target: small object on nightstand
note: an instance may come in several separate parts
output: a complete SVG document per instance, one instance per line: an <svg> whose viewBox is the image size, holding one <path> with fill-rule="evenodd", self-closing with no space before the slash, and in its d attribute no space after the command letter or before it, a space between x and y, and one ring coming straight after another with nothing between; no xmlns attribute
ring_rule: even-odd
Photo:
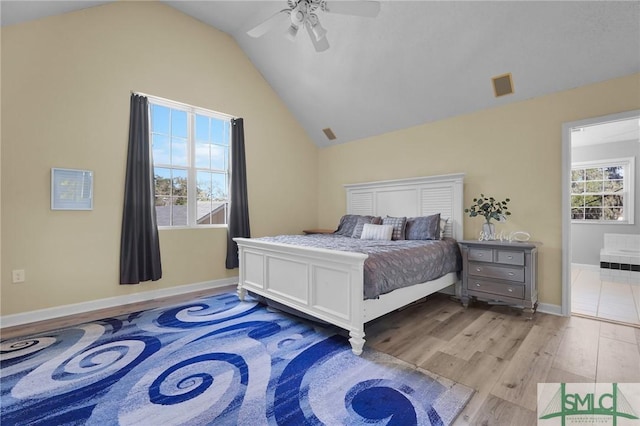
<svg viewBox="0 0 640 426"><path fill-rule="evenodd" d="M463 266L462 283L462 304L467 307L470 299L474 298L492 303L498 302L504 304L523 308L531 319L537 308L537 244L525 242L483 241L462 241L458 243L461 249Z"/></svg>
<svg viewBox="0 0 640 426"><path fill-rule="evenodd" d="M303 233L308 235L313 234L331 234L335 232L335 230L329 229L306 229L308 230L303 230Z"/></svg>
<svg viewBox="0 0 640 426"><path fill-rule="evenodd" d="M509 234L509 239L508 237L509 242L515 241L518 242L524 242L529 241L530 237L530 233L523 231L517 231Z"/></svg>

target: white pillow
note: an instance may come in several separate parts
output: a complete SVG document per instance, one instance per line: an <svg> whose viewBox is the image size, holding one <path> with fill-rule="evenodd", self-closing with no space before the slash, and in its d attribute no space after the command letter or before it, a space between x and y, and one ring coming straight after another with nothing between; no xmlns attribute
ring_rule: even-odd
<svg viewBox="0 0 640 426"><path fill-rule="evenodd" d="M361 235L361 239L370 240L391 240L393 232L394 227L391 225L384 225L364 224L363 230Z"/></svg>
<svg viewBox="0 0 640 426"><path fill-rule="evenodd" d="M442 218L441 216L440 221L440 239L443 239L447 222L448 222L448 218Z"/></svg>

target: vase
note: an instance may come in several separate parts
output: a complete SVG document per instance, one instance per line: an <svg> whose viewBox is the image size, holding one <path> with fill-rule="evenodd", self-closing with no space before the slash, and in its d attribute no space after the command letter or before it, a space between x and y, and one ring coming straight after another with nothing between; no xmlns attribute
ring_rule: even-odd
<svg viewBox="0 0 640 426"><path fill-rule="evenodd" d="M495 226L494 224L489 222L484 222L482 228L482 239L485 240L494 240L495 238Z"/></svg>

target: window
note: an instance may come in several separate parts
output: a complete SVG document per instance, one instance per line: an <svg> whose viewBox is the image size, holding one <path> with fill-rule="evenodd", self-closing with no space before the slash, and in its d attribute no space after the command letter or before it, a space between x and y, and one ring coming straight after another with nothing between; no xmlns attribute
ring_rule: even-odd
<svg viewBox="0 0 640 426"><path fill-rule="evenodd" d="M634 157L621 159L573 163L571 173L571 217L574 222L591 223L619 223L634 224L633 207Z"/></svg>
<svg viewBox="0 0 640 426"><path fill-rule="evenodd" d="M186 105L149 97L150 111L150 141L152 145L154 168L155 202L158 226L167 227L197 227L205 225L223 225L227 223L227 213L229 198L229 177L230 131L231 121L229 117L222 114Z"/></svg>

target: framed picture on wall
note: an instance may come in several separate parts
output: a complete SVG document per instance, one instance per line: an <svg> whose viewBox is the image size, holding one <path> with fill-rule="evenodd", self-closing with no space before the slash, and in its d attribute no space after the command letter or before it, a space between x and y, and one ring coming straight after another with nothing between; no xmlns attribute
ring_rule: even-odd
<svg viewBox="0 0 640 426"><path fill-rule="evenodd" d="M51 168L51 210L93 210L93 172L88 170L83 170L56 168Z"/></svg>

